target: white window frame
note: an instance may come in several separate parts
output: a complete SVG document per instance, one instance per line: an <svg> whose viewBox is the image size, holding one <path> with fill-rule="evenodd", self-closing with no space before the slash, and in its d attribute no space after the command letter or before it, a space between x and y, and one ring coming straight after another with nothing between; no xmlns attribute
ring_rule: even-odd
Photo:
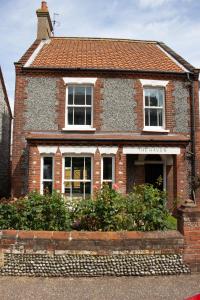
<svg viewBox="0 0 200 300"><path fill-rule="evenodd" d="M115 184L115 156L113 155L102 155L101 158L101 185L103 185L103 183L110 183L111 181L112 185ZM108 157L112 158L112 180L104 180L103 178L104 166L103 162L103 158L106 158L104 157L110 158Z"/></svg>
<svg viewBox="0 0 200 300"><path fill-rule="evenodd" d="M93 113L94 108L94 104L93 106L94 100L93 101L94 95L94 85L91 83L70 83L66 85L66 92L65 111L65 128L62 129L65 130L79 130L77 131L84 130L91 130L95 131L97 129L93 128L93 119L94 111ZM68 93L69 87L91 87L91 105L73 105L75 104L69 105L68 102ZM90 108L91 106L91 125L69 125L68 122L68 107L79 107ZM85 93L86 93L86 89L85 88ZM86 94L85 95L86 98Z"/></svg>
<svg viewBox="0 0 200 300"><path fill-rule="evenodd" d="M70 190L70 196L66 196L65 193L65 182L85 182L83 183L91 182L91 188L90 193L92 197L93 193L93 157L92 155L84 154L80 155L76 154L67 154L69 155L64 155L62 159L62 165L63 163L62 172L62 192L67 198L72 199L73 199L71 192ZM65 180L65 158L69 158L67 157L71 158L76 157L91 158L91 179L89 180L75 180L71 179L69 180ZM85 199L85 190L84 192L83 199ZM84 163L85 165L85 161L84 159Z"/></svg>
<svg viewBox="0 0 200 300"><path fill-rule="evenodd" d="M143 122L144 126L143 131L147 131L164 132L169 132L169 130L166 130L165 112L166 94L166 90L164 86L159 86L161 85L156 86L156 85L154 86L146 85L144 86L143 87ZM150 106L146 107L145 102L145 91L146 89L150 89L154 90L158 89L163 90L164 95L163 100L163 107L158 107L152 106L151 108ZM151 109L160 109L162 108L163 114L162 113L163 125L161 126L147 126L145 123L145 110L146 108Z"/></svg>
<svg viewBox="0 0 200 300"><path fill-rule="evenodd" d="M54 156L52 155L47 154L43 154L42 156L41 154L40 163L41 168L40 177L40 192L43 196L44 192L44 182L52 182L52 191L54 188L54 162L55 164L54 160ZM50 158L48 157L52 158L52 179L44 179L43 174L44 169L43 171L44 164L44 158Z"/></svg>

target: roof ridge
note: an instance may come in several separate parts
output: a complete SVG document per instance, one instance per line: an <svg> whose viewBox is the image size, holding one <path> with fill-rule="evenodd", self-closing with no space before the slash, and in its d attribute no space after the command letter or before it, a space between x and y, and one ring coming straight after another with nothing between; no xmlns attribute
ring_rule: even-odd
<svg viewBox="0 0 200 300"><path fill-rule="evenodd" d="M52 37L49 39L68 39L70 40L74 39L79 40L94 40L105 41L103 40L108 41L113 41L130 42L137 42L150 43L154 44L161 43L160 41L150 40L142 40L136 39L120 38L108 38L104 37L106 38L96 37L72 37L74 36L66 37L62 36L58 37L58 36L56 37Z"/></svg>

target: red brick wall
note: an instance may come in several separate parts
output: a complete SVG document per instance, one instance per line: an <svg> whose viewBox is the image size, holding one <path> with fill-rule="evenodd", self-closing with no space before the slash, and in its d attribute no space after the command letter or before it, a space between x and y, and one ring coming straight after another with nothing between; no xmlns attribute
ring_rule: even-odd
<svg viewBox="0 0 200 300"><path fill-rule="evenodd" d="M31 191L37 190L40 191L40 187L41 167L41 159L37 146L31 146L29 149L29 169L28 186L28 190Z"/></svg>
<svg viewBox="0 0 200 300"><path fill-rule="evenodd" d="M192 208L182 207L179 209L178 216L178 228L180 232L184 235L185 242L184 251L184 261L188 264L189 264L193 272L200 272L200 210L198 207Z"/></svg>
<svg viewBox="0 0 200 300"><path fill-rule="evenodd" d="M184 241L182 235L176 231L160 232L78 232L74 231L70 232L40 231L30 231L4 230L0 232L1 236L0 253L16 253L20 244L21 253L33 253L35 254L42 251L42 253L53 253L57 250L64 251L73 251L73 253L87 251L93 252L93 254L102 255L107 255L112 253L112 251L125 251L126 253L137 254L139 253L149 255L157 254L161 255L172 254L183 254L183 245Z"/></svg>
<svg viewBox="0 0 200 300"><path fill-rule="evenodd" d="M22 167L25 159L23 153L26 145L24 133L24 112L26 108L25 105L25 101L27 97L26 90L27 81L25 76L18 74L16 77L15 101L14 115L13 138L12 161L12 194L15 196L19 196L23 193L25 193L24 179L25 175L24 171ZM16 69L18 73L18 66Z"/></svg>

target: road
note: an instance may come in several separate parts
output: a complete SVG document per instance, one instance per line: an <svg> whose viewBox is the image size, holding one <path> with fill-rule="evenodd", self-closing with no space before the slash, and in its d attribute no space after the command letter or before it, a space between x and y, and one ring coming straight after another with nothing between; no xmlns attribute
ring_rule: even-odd
<svg viewBox="0 0 200 300"><path fill-rule="evenodd" d="M155 300L159 299L174 300L182 300L189 296L200 293L200 274L198 275L189 275L160 277L124 277L84 278L36 278L14 277L0 277L0 300L61 300L65 299L74 300L145 300Z"/></svg>

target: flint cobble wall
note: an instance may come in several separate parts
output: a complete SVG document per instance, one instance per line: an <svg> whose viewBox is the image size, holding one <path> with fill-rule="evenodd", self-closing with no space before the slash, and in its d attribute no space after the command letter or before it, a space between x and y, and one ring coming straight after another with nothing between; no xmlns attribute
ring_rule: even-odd
<svg viewBox="0 0 200 300"><path fill-rule="evenodd" d="M87 277L110 276L137 276L160 275L169 275L186 274L190 273L190 269L185 265L183 264L181 255L125 255L127 254L102 256L100 255L59 255L23 254L5 254L5 266L0 269L0 275L5 276L24 276L47 277L67 277L71 276L76 277Z"/></svg>
<svg viewBox="0 0 200 300"><path fill-rule="evenodd" d="M182 235L176 231L162 232L151 232L147 233L137 232L52 232L1 231L0 236L0 275L39 276L45 277L50 276L63 277L72 276L129 276L167 275L191 273L189 267L183 263L182 258L184 242Z"/></svg>

